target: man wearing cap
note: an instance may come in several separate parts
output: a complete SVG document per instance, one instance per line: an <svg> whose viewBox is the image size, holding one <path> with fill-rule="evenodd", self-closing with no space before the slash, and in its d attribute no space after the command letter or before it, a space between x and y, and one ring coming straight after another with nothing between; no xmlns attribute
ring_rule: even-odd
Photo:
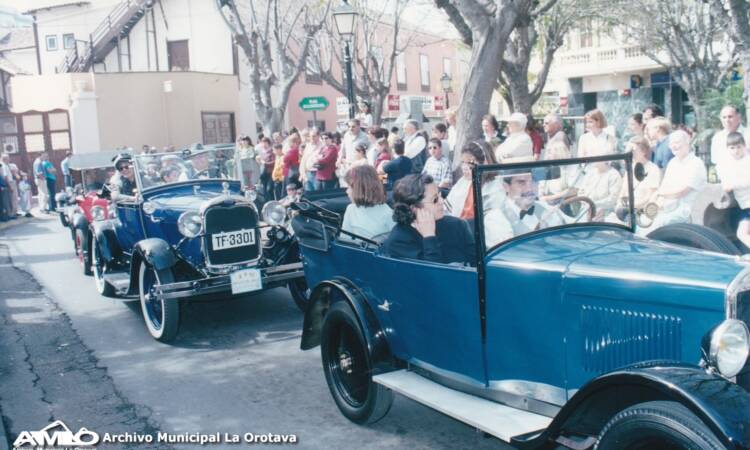
<svg viewBox="0 0 750 450"><path fill-rule="evenodd" d="M497 160L503 163L526 161L533 159L533 144L530 136L526 133L527 117L521 113L517 112L512 114L508 120L508 128L509 134L506 140L495 149L495 155Z"/></svg>
<svg viewBox="0 0 750 450"><path fill-rule="evenodd" d="M112 199L114 202L123 201L134 201L136 188L135 179L135 173L132 164L132 160L130 154L120 154L115 157L114 164L116 172L110 180L110 184L112 192Z"/></svg>
<svg viewBox="0 0 750 450"><path fill-rule="evenodd" d="M209 151L205 150L205 151L198 150L191 153L188 151L182 155L186 158L190 158L191 166L189 172L183 172L180 177L180 181L185 181L198 179L219 178L220 177L216 168L210 166Z"/></svg>

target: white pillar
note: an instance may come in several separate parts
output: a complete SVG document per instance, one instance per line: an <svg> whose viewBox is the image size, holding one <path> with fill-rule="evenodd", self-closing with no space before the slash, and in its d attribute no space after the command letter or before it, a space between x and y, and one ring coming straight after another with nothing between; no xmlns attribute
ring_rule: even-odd
<svg viewBox="0 0 750 450"><path fill-rule="evenodd" d="M70 120L70 127L73 153L86 153L101 151L97 107L97 96L93 91L87 90L87 86L85 82L81 81L76 83L76 90L71 96L71 106L69 110Z"/></svg>

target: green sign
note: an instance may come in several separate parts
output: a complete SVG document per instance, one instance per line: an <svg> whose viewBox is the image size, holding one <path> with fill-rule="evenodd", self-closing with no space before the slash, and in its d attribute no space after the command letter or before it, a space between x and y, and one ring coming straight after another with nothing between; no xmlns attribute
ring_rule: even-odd
<svg viewBox="0 0 750 450"><path fill-rule="evenodd" d="M304 111L318 111L325 110L329 105L328 100L324 97L304 97L299 103L299 107Z"/></svg>

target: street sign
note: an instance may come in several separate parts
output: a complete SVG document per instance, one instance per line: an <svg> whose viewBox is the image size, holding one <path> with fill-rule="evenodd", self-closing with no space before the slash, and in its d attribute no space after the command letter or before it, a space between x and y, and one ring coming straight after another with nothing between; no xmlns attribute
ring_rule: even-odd
<svg viewBox="0 0 750 450"><path fill-rule="evenodd" d="M299 103L299 107L304 111L321 111L326 109L329 105L328 100L324 97L304 97Z"/></svg>

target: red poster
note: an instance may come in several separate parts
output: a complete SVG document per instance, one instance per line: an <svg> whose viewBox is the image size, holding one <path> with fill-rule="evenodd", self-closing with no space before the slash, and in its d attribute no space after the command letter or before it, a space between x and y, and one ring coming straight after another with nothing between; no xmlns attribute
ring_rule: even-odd
<svg viewBox="0 0 750 450"><path fill-rule="evenodd" d="M390 111L399 111L400 107L400 96L398 95L388 95L387 98L387 110Z"/></svg>
<svg viewBox="0 0 750 450"><path fill-rule="evenodd" d="M441 111L445 109L444 107L445 103L445 96L439 95L441 96L434 96L434 110L437 111Z"/></svg>

